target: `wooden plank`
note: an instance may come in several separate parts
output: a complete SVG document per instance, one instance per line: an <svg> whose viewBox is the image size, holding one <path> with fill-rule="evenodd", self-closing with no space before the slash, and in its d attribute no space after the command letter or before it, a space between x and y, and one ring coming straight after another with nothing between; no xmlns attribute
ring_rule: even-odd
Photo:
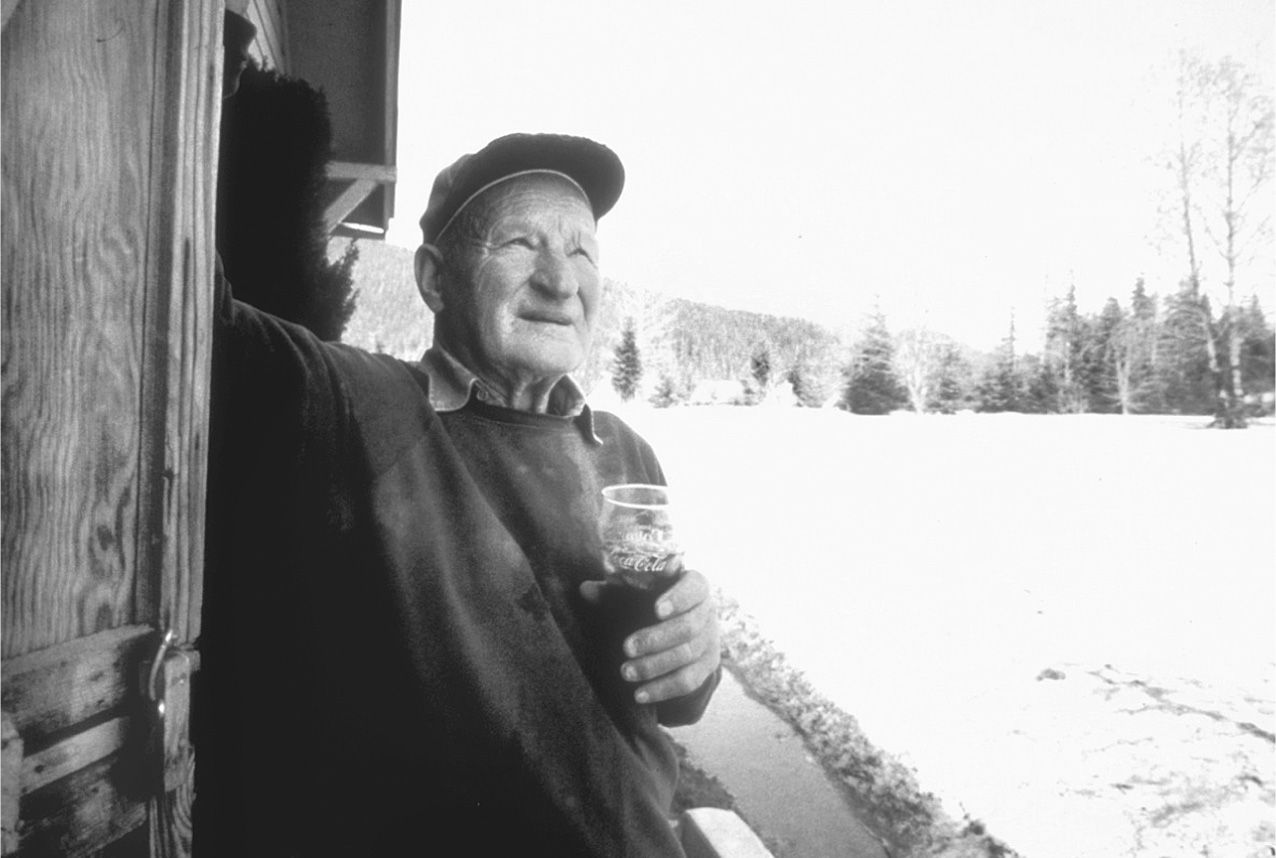
<svg viewBox="0 0 1276 858"><path fill-rule="evenodd" d="M289 67L283 31L283 13L278 2L274 0L250 0L244 14L257 28L257 35L255 40L253 53L261 63L287 73Z"/></svg>
<svg viewBox="0 0 1276 858"><path fill-rule="evenodd" d="M105 848L95 853L93 858L137 858L147 853L149 832L146 827L141 826L128 834L119 838Z"/></svg>
<svg viewBox="0 0 1276 858"><path fill-rule="evenodd" d="M139 666L138 686L144 691L153 674L157 686L163 686L164 712L162 746L165 779L164 792L170 792L184 783L192 768L193 750L189 733L190 709L193 677L199 662L198 653L171 649L167 653L160 670L152 672L151 665L144 663ZM149 713L153 701L148 699L146 705Z"/></svg>
<svg viewBox="0 0 1276 858"><path fill-rule="evenodd" d="M355 181L332 202L327 206L324 216L324 227L330 233L338 225L374 190L378 187L378 183L367 179L360 179Z"/></svg>
<svg viewBox="0 0 1276 858"><path fill-rule="evenodd" d="M137 775L143 763L136 729L144 728L132 714L123 714L28 754L11 780L22 792L23 850L30 831L40 845L71 843L75 848L100 848L147 819L145 796L153 784ZM112 710L139 714L140 676L146 672L145 662L156 643L156 634L140 626L98 634L5 663L5 697L28 704L13 721L16 730L24 723L30 734L46 741L51 734L63 735L74 724ZM193 759L188 730L191 678L201 661L197 652L170 652L161 675L166 686L165 783L169 791L162 813L155 814L172 847L189 849ZM105 785L86 772L107 776L101 761L112 761L113 782ZM122 792L123 772L133 771L133 789L127 796ZM105 840L95 841L78 830L83 826ZM121 762L126 751L133 751L127 771ZM27 795L42 796L34 803L26 802ZM125 814L119 820L108 817L117 812ZM55 798L44 796L51 789Z"/></svg>
<svg viewBox="0 0 1276 858"><path fill-rule="evenodd" d="M152 148L161 163L150 189L149 255L144 283L144 342L141 403L146 416L139 448L139 516L143 524L143 541L138 554L135 617L159 628L173 628L179 640L194 640L199 634L202 595L213 275L215 263L214 209L221 96L222 16L219 4L204 0L178 0L161 6L168 13L157 39L161 46L154 82L155 97Z"/></svg>
<svg viewBox="0 0 1276 858"><path fill-rule="evenodd" d="M2 730L0 737L0 854L9 855L16 851L19 843L18 825L22 787L22 770L24 751L22 739L8 713L4 711Z"/></svg>
<svg viewBox="0 0 1276 858"><path fill-rule="evenodd" d="M401 29L401 0L386 0L383 89L385 102L384 113L384 160L391 166L395 165L397 156L398 86L399 73ZM393 179L383 188L382 201L382 224L388 227L395 211L395 184Z"/></svg>
<svg viewBox="0 0 1276 858"><path fill-rule="evenodd" d="M394 165L368 164L340 161L331 161L327 166L327 179L332 180L351 180L362 179L385 183L396 181L397 171Z"/></svg>
<svg viewBox="0 0 1276 858"><path fill-rule="evenodd" d="M193 842L194 750L191 743L189 727L193 675L198 668L198 653L169 651L155 682L164 686L163 732L157 751L162 754L162 770L155 779L155 788L163 790L147 802L150 850L152 855L168 857L191 855Z"/></svg>
<svg viewBox="0 0 1276 858"><path fill-rule="evenodd" d="M121 753L117 753L24 796L22 802L21 852L25 855L53 855L74 857L94 853L147 822L146 803L141 797L126 790L130 771Z"/></svg>
<svg viewBox="0 0 1276 858"><path fill-rule="evenodd" d="M157 0L44 0L22 3L4 27L0 61L3 181L0 193L0 277L3 281L3 410L0 414L5 476L0 493L4 609L3 658L10 658L130 622L137 554L138 447L142 414L139 389L142 355L142 279L147 250L147 192L152 180L151 92Z"/></svg>
<svg viewBox="0 0 1276 858"><path fill-rule="evenodd" d="M288 11L285 7L284 0L263 0L271 7L273 20L277 22L277 36L279 55L279 69L290 75L293 65L292 33L290 28Z"/></svg>
<svg viewBox="0 0 1276 858"><path fill-rule="evenodd" d="M397 148L398 86L400 72L401 12L401 0L385 0L386 8L385 12L383 89L385 101L385 157L388 164L395 164Z"/></svg>
<svg viewBox="0 0 1276 858"><path fill-rule="evenodd" d="M27 754L11 781L21 790L22 849L27 850L29 834L40 848L97 849L148 819L145 796L160 784L138 776L144 763L136 731L143 728L131 713L142 713L139 698L145 663L156 643L155 633L139 626L81 639L5 663L5 697L29 704L13 722L17 730L23 723L31 734L45 741L51 734L64 735L74 723L114 710L126 713ZM169 852L174 855L189 854L193 761L188 728L191 678L201 661L197 652L170 652L162 675L166 688L165 782L170 793L155 817L173 849L185 845L186 851ZM132 791L124 792L124 774L132 772ZM122 761L126 752L131 752L127 769ZM5 783L12 779L6 768Z"/></svg>
<svg viewBox="0 0 1276 858"><path fill-rule="evenodd" d="M0 6L0 10L2 10L3 19L3 24L7 24L11 16L16 9L20 1L21 0L3 0L3 2Z"/></svg>
<svg viewBox="0 0 1276 858"><path fill-rule="evenodd" d="M156 68L152 150L159 153L161 168L151 187L150 249L144 292L147 311L142 401L150 418L140 446L141 495L138 503L147 541L137 578L136 615L175 633L179 641L191 641L199 635L202 604L205 501L213 281L215 254L214 215L222 81L222 4L205 0L174 0L165 7L168 13L156 41L163 47ZM195 658L175 653L162 667L166 685L162 771L145 805L151 855L182 856L191 853L190 805L193 794L193 757L189 734L190 677Z"/></svg>
<svg viewBox="0 0 1276 858"><path fill-rule="evenodd" d="M194 755L189 736L190 703L194 658L184 653L172 652L166 660L158 680L165 685L164 735L162 740L164 792L162 796L148 803L152 855L178 856L191 854L193 835L192 811L194 794Z"/></svg>
<svg viewBox="0 0 1276 858"><path fill-rule="evenodd" d="M158 854L169 856L191 855L194 832L192 816L194 794L193 781L189 781L180 788L165 796L162 812L150 815L151 827L151 841L154 845L162 839L164 844Z"/></svg>
<svg viewBox="0 0 1276 858"><path fill-rule="evenodd" d="M84 721L122 706L127 698L137 692L135 681L137 667L147 655L148 647L154 645L155 633L146 627L130 626L75 640L7 661L3 665L3 702L29 749L46 744L50 737Z"/></svg>
<svg viewBox="0 0 1276 858"><path fill-rule="evenodd" d="M21 773L21 793L24 795L69 775L117 752L124 747L132 722L131 718L122 716L110 720L77 734L66 740L27 757L23 761Z"/></svg>

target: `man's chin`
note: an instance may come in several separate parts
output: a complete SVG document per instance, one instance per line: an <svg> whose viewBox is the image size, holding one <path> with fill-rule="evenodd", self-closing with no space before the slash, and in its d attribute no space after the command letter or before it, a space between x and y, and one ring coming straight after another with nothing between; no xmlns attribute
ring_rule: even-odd
<svg viewBox="0 0 1276 858"><path fill-rule="evenodd" d="M577 371L584 363L584 356L579 349L540 349L535 354L529 355L521 362L521 367L528 376L555 382L563 377Z"/></svg>

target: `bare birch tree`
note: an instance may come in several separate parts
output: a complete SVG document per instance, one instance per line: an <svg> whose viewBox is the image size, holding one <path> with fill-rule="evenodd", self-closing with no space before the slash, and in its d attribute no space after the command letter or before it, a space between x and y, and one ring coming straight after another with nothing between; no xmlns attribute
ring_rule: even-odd
<svg viewBox="0 0 1276 858"><path fill-rule="evenodd" d="M913 411L920 414L928 410L933 385L941 358L939 344L934 334L923 328L901 331L896 337L894 360L896 373L906 390Z"/></svg>
<svg viewBox="0 0 1276 858"><path fill-rule="evenodd" d="M1117 402L1121 414L1128 415L1135 412L1138 387L1137 373L1140 361L1141 334L1136 321L1132 315L1121 316L1106 345L1106 359L1111 370Z"/></svg>
<svg viewBox="0 0 1276 858"><path fill-rule="evenodd" d="M1245 426L1240 359L1242 337L1237 300L1238 280L1247 272L1257 253L1264 251L1271 234L1270 186L1273 169L1273 105L1257 78L1229 58L1213 64L1185 54L1181 56L1176 90L1178 139L1168 164L1175 178L1180 233L1185 247L1189 290L1200 295L1188 308L1199 315L1217 398L1215 424L1227 428ZM1222 269L1209 278L1202 244L1207 241ZM1210 303L1220 307L1216 319Z"/></svg>

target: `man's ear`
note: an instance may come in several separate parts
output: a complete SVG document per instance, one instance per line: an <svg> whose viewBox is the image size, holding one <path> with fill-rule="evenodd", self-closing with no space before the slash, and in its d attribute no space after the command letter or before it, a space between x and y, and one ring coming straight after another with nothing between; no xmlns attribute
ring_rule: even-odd
<svg viewBox="0 0 1276 858"><path fill-rule="evenodd" d="M422 244L416 251L414 262L414 269L419 292L426 305L433 313L438 314L444 307L442 288L442 259L438 249L432 245Z"/></svg>

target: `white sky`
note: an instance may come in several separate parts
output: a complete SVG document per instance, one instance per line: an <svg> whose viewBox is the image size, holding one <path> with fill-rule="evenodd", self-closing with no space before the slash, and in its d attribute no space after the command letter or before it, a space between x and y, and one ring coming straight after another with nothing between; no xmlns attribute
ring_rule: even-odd
<svg viewBox="0 0 1276 858"><path fill-rule="evenodd" d="M1181 47L1243 61L1272 85L1275 0L889 0L852 3L785 0L770 3L579 0L430 3L408 0L403 4L396 210L389 240L411 247L420 239L416 223L438 169L509 131L554 131L589 136L614 148L627 166L627 189L600 229L605 275L633 285L721 305L813 318L837 329L853 330L876 299L894 330L921 322L983 348L1002 338L1013 306L1028 344L1042 321L1044 300L1075 282L1082 310L1097 311L1108 295L1126 299L1137 275L1147 274L1152 291L1172 290L1181 253L1176 245L1156 246L1159 172L1152 160L1164 143L1175 56ZM1256 285L1269 312L1275 311L1269 247L1265 281Z"/></svg>

